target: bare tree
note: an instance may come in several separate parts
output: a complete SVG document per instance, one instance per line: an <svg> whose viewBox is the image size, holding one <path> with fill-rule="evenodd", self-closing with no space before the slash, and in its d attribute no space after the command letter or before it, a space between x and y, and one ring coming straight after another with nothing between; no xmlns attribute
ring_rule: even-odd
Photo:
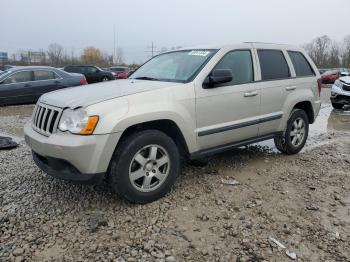
<svg viewBox="0 0 350 262"><path fill-rule="evenodd" d="M64 50L62 46L57 43L53 43L49 45L47 53L49 58L50 64L52 66L57 66L61 64L64 53Z"/></svg>
<svg viewBox="0 0 350 262"><path fill-rule="evenodd" d="M345 67L350 67L350 35L349 35L345 37L343 41L342 52L341 54L342 64Z"/></svg>
<svg viewBox="0 0 350 262"><path fill-rule="evenodd" d="M339 67L340 63L341 65L340 60L341 55L340 53L340 49L339 45L335 42L333 41L329 49L328 60L326 64L329 67Z"/></svg>
<svg viewBox="0 0 350 262"><path fill-rule="evenodd" d="M326 66L328 58L329 52L329 48L332 42L330 38L326 35L320 37L318 37L313 40L309 43L304 46L304 47L316 64L317 66L322 67Z"/></svg>

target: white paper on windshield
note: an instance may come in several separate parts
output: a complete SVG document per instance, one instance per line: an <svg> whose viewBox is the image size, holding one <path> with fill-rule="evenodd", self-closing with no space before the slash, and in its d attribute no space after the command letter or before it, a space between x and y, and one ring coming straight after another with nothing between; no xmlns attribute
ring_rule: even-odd
<svg viewBox="0 0 350 262"><path fill-rule="evenodd" d="M204 56L204 57L210 54L210 51L192 50L194 51L189 52L188 55L199 56Z"/></svg>

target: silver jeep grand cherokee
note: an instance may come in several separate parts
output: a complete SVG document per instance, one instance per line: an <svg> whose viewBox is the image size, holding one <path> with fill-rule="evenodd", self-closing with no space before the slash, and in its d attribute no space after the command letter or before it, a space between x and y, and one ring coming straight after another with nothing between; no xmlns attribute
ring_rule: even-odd
<svg viewBox="0 0 350 262"><path fill-rule="evenodd" d="M236 45L176 50L161 54L153 58L143 65L128 79L67 89L46 94L41 97L34 110L31 123L25 125L25 138L28 145L32 148L34 161L43 171L57 178L79 182L97 182L107 177L110 184L117 194L132 202L143 203L153 201L165 195L172 187L180 170L180 159L195 160L215 153L268 139L274 139L277 148L284 153L293 155L302 149L307 139L309 124L314 122L320 108L320 97L321 85L319 73L313 62L302 49L293 46L255 43L245 43Z"/></svg>

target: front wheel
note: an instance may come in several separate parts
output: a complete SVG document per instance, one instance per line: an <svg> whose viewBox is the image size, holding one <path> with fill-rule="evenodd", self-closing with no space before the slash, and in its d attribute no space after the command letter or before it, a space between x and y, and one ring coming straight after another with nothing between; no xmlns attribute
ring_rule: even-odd
<svg viewBox="0 0 350 262"><path fill-rule="evenodd" d="M332 105L334 109L342 109L344 105L343 104L335 103L332 102Z"/></svg>
<svg viewBox="0 0 350 262"><path fill-rule="evenodd" d="M109 81L110 79L109 78L105 76L105 77L102 78L102 82Z"/></svg>
<svg viewBox="0 0 350 262"><path fill-rule="evenodd" d="M138 203L144 203L151 202L160 198L169 192L175 182L176 178L180 171L180 157L178 149L173 140L164 133L157 130L146 130L131 135L123 139L114 154L112 159L109 173L110 183L113 190L120 196L131 202Z"/></svg>
<svg viewBox="0 0 350 262"><path fill-rule="evenodd" d="M274 141L277 149L281 152L285 154L295 154L301 151L305 144L308 136L309 124L308 117L304 110L298 109L294 109L291 114L289 120L288 120L286 129L283 135L275 137Z"/></svg>

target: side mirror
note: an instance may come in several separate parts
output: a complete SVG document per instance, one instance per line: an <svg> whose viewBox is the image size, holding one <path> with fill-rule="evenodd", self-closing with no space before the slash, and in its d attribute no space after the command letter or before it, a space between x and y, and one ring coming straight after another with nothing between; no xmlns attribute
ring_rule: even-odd
<svg viewBox="0 0 350 262"><path fill-rule="evenodd" d="M213 71L212 72L203 82L203 87L204 89L213 88L217 85L220 84L231 82L233 79L232 71L229 69L217 69Z"/></svg>

